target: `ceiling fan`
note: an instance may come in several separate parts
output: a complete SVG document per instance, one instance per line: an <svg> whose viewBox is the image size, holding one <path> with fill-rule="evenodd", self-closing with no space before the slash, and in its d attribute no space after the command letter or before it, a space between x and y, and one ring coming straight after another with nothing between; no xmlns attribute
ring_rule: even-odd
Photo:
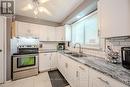
<svg viewBox="0 0 130 87"><path fill-rule="evenodd" d="M40 5L43 4L49 1L50 0L31 0L31 3L27 4L27 6L23 7L22 10L25 11L32 10L35 16L39 15L38 14L43 12L50 16L52 15L50 11L46 8L43 6Z"/></svg>

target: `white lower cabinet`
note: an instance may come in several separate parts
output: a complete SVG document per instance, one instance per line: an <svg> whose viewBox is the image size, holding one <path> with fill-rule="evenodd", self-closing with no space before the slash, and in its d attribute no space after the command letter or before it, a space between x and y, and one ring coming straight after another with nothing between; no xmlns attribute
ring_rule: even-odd
<svg viewBox="0 0 130 87"><path fill-rule="evenodd" d="M57 66L58 69L61 73L61 67L60 64L61 66L60 60L61 62L61 54L59 53L57 53L57 63L58 61Z"/></svg>
<svg viewBox="0 0 130 87"><path fill-rule="evenodd" d="M40 72L49 70L50 69L51 57L51 53L40 53L39 56L39 70Z"/></svg>
<svg viewBox="0 0 130 87"><path fill-rule="evenodd" d="M69 83L71 87L129 87L120 82L108 76L88 67L87 66L77 62L74 60L73 60L66 56L59 53L58 54L58 62L57 67L62 74L68 82Z"/></svg>
<svg viewBox="0 0 130 87"><path fill-rule="evenodd" d="M78 82L78 87L89 87L89 68L86 66L79 64L78 67L78 77L77 84Z"/></svg>
<svg viewBox="0 0 130 87"><path fill-rule="evenodd" d="M78 87L76 86L77 84L76 85L77 78L77 74L76 76L77 72L76 73L77 69L77 63L73 60L66 57L65 59L66 65L66 69L65 67L66 71L65 69L66 74L66 78L69 83L71 86L72 87Z"/></svg>
<svg viewBox="0 0 130 87"><path fill-rule="evenodd" d="M65 56L59 53L58 56L58 66L57 66L59 70L61 73L70 84L72 87L74 87L72 85L72 81L74 81L73 77L74 73L74 68L76 67L72 68L74 66L70 64L73 64L71 63L70 63L69 59Z"/></svg>
<svg viewBox="0 0 130 87"><path fill-rule="evenodd" d="M52 70L57 68L57 53L55 52L51 54L51 63L50 61L51 64L50 65Z"/></svg>
<svg viewBox="0 0 130 87"><path fill-rule="evenodd" d="M39 56L39 71L41 72L51 70L56 69L57 57L57 53L40 53Z"/></svg>
<svg viewBox="0 0 130 87"><path fill-rule="evenodd" d="M118 81L111 78L95 70L91 69L89 71L89 87L129 87L119 82Z"/></svg>
<svg viewBox="0 0 130 87"><path fill-rule="evenodd" d="M66 79L66 65L67 65L65 60L65 56L64 56L61 54L59 54L58 57L58 68L59 70Z"/></svg>

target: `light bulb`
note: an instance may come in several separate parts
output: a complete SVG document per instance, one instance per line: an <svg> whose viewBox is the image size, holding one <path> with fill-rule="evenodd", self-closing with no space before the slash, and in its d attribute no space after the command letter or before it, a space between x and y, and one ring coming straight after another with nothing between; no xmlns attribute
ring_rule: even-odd
<svg viewBox="0 0 130 87"><path fill-rule="evenodd" d="M29 3L27 7L30 9L33 9L33 6L30 4Z"/></svg>
<svg viewBox="0 0 130 87"><path fill-rule="evenodd" d="M41 3L45 3L49 1L50 0L40 0Z"/></svg>
<svg viewBox="0 0 130 87"><path fill-rule="evenodd" d="M36 15L38 14L38 10L36 8L34 11L35 16Z"/></svg>
<svg viewBox="0 0 130 87"><path fill-rule="evenodd" d="M42 7L38 7L38 10L41 12L45 11L44 10L44 8Z"/></svg>
<svg viewBox="0 0 130 87"><path fill-rule="evenodd" d="M44 12L49 15L51 16L52 14L51 15L50 11L47 11L49 10L44 7L42 7L43 11Z"/></svg>

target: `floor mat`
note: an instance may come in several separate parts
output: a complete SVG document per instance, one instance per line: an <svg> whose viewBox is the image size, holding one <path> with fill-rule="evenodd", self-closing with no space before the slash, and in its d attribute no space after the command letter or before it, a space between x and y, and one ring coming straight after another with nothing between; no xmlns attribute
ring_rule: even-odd
<svg viewBox="0 0 130 87"><path fill-rule="evenodd" d="M52 85L52 87L64 87L69 85L67 81L66 80L58 70L53 70L55 71L50 71L48 72Z"/></svg>

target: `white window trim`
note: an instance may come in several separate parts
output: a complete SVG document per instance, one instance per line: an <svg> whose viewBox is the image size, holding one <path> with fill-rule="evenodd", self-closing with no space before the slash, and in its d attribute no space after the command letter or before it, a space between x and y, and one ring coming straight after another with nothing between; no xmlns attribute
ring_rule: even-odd
<svg viewBox="0 0 130 87"><path fill-rule="evenodd" d="M85 49L89 49L102 50L101 41L100 33L99 34L99 44L95 45L89 44L85 44L85 38L84 39L84 45L81 46ZM95 11L89 14L89 15L84 17L78 21L76 22L75 23L75 24L84 20L96 14L98 14L98 11ZM98 31L100 32L100 29L98 25ZM71 35L71 41L72 39L72 33ZM85 35L83 36L85 37ZM73 46L73 43L72 44Z"/></svg>

